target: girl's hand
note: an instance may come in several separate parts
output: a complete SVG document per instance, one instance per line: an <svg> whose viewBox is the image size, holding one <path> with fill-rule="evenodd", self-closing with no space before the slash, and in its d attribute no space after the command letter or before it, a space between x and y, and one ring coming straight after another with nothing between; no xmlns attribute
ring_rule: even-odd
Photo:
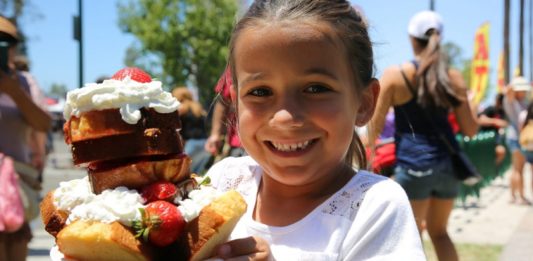
<svg viewBox="0 0 533 261"><path fill-rule="evenodd" d="M263 239L258 237L247 237L249 238L236 239L223 244L218 247L216 252L218 257L212 260L228 260L232 261L249 260L273 260L272 256L271 256L269 244Z"/></svg>

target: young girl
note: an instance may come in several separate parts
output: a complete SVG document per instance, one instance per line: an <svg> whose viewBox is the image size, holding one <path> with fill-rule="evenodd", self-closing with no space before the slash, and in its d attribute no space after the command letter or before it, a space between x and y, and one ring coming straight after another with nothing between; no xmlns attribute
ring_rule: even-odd
<svg viewBox="0 0 533 261"><path fill-rule="evenodd" d="M354 164L360 169L366 166L363 147L354 131L355 126L364 126L372 116L380 85L373 77L373 53L366 26L348 1L314 0L254 1L249 10L236 26L231 39L229 63L232 69L234 88L233 96L237 114L237 125L242 144L249 156L238 158L227 158L214 165L207 174L212 178L212 184L220 190L237 189L245 198L248 205L247 213L240 220L231 236L233 240L218 247L217 257L223 259L240 257L255 260L425 260L420 240L407 198L400 186L387 178L352 168Z"/></svg>

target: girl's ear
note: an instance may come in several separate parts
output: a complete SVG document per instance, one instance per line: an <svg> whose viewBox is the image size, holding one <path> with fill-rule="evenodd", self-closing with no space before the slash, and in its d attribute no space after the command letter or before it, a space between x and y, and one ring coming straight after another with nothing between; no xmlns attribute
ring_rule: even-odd
<svg viewBox="0 0 533 261"><path fill-rule="evenodd" d="M361 92L360 101L360 105L358 109L357 117L355 120L355 126L361 127L367 124L373 116L376 106L377 99L379 95L380 89L380 85L378 80L374 78L370 82L367 88L366 88Z"/></svg>

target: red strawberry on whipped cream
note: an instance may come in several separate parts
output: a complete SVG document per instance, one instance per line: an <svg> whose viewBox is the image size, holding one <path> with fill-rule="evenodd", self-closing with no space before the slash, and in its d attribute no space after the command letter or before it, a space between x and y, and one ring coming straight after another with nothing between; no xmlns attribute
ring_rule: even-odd
<svg viewBox="0 0 533 261"><path fill-rule="evenodd" d="M180 211L175 205L166 201L158 200L148 204L145 209L140 209L141 213L143 217L141 222L134 222L133 227L136 231L138 237L142 237L146 241L148 241L157 246L163 247L171 244L177 240L185 227L186 223Z"/></svg>
<svg viewBox="0 0 533 261"><path fill-rule="evenodd" d="M152 81L152 80L149 74L148 74L142 70L136 67L126 67L116 72L112 77L112 79L118 80L122 80L126 78L126 77L130 77L130 79L141 83L148 83Z"/></svg>

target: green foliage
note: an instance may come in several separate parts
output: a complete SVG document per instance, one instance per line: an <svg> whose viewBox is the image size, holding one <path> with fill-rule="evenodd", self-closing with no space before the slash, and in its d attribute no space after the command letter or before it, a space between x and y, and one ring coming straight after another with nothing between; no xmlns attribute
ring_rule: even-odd
<svg viewBox="0 0 533 261"><path fill-rule="evenodd" d="M472 72L472 60L470 59L465 59L464 61L463 59L463 64L461 72L466 84L469 86L471 82L472 76L471 78Z"/></svg>
<svg viewBox="0 0 533 261"><path fill-rule="evenodd" d="M503 246L499 245L481 244L474 244L458 243L454 243L459 257L459 260L464 261L476 261L480 260L487 261L496 261L500 260L500 256L503 250ZM436 261L438 260L432 243L428 240L424 240L423 244L426 255L428 261Z"/></svg>
<svg viewBox="0 0 533 261"><path fill-rule="evenodd" d="M460 61L462 58L462 49L456 44L452 42L446 42L441 47L443 52L447 55L449 63L452 67L458 68L461 64L460 65Z"/></svg>
<svg viewBox="0 0 533 261"><path fill-rule="evenodd" d="M211 101L214 96L213 88L225 67L228 51L228 45L237 10L237 4L235 0L130 0L126 3L122 2L118 3L119 23L122 30L132 34L137 38L138 42L130 47L127 52L126 62L127 66L139 66L162 81L170 89L176 86L190 84L198 87L200 102L205 103Z"/></svg>
<svg viewBox="0 0 533 261"><path fill-rule="evenodd" d="M48 94L50 97L57 98L64 98L66 97L67 89L66 85L64 84L53 83L50 87Z"/></svg>

